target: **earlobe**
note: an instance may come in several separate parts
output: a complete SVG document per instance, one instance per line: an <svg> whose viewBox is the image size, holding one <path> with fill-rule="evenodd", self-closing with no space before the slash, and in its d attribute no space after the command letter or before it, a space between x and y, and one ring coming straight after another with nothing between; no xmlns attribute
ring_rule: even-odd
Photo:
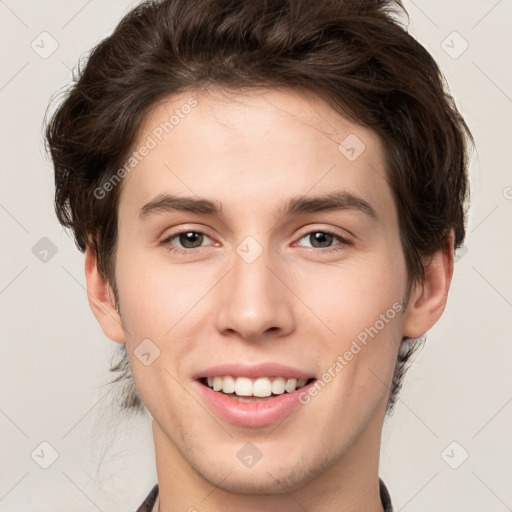
<svg viewBox="0 0 512 512"><path fill-rule="evenodd" d="M403 337L417 338L425 334L440 318L445 308L449 289L453 273L454 237L452 230L443 247L437 250L425 263L425 278L422 283L419 283L411 294L404 318Z"/></svg>
<svg viewBox="0 0 512 512"><path fill-rule="evenodd" d="M91 310L98 321L105 335L112 340L118 343L125 343L125 334L119 313L115 305L112 289L109 282L102 276L98 269L96 253L93 248L87 246L85 254L85 272L88 300Z"/></svg>

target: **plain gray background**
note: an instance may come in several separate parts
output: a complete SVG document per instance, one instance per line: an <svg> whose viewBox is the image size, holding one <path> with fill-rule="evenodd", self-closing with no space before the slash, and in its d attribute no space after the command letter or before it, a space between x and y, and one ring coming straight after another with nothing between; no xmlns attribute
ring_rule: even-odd
<svg viewBox="0 0 512 512"><path fill-rule="evenodd" d="M42 120L51 95L68 83L79 57L111 32L123 14L138 2L88 0L0 0L0 125L1 157L0 186L1 263L0 272L1 350L0 365L0 512L67 511L81 512L135 510L157 479L149 420L120 418L111 410L107 368L117 344L105 338L90 311L84 286L83 256L57 222L53 210L53 174L42 144ZM396 511L512 511L511 465L512 385L512 236L512 159L511 155L512 75L510 67L512 0L404 0L411 19L409 30L432 54L445 74L458 106L475 136L477 148L470 169L472 195L465 249L459 253L447 308L440 322L428 333L426 345L409 371L393 417L385 421L380 474L390 490Z"/></svg>

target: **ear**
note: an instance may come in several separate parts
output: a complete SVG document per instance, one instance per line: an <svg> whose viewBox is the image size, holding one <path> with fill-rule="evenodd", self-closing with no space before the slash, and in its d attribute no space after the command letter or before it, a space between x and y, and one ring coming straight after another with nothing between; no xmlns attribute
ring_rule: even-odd
<svg viewBox="0 0 512 512"><path fill-rule="evenodd" d="M404 318L403 337L417 338L425 334L440 318L445 308L449 289L453 273L454 241L454 234L452 229L445 244L432 255L425 264L425 278L423 282L418 284L411 294Z"/></svg>
<svg viewBox="0 0 512 512"><path fill-rule="evenodd" d="M101 274L98 269L97 255L94 249L87 245L85 256L85 273L89 306L98 321L105 335L112 340L118 343L125 343L125 335L120 316L113 301L114 294L112 288L109 283Z"/></svg>

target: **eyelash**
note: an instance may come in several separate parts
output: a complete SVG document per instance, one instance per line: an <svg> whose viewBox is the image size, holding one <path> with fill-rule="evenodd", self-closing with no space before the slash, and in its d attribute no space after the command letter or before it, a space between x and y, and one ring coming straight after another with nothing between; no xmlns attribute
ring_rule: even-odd
<svg viewBox="0 0 512 512"><path fill-rule="evenodd" d="M313 230L302 235L299 239L300 240L314 233L322 233L338 239L341 243L335 245L334 248L328 248L324 249L320 248L310 247L309 251L325 253L332 253L343 249L343 246L352 246L353 242L343 237L332 231L325 229L320 230ZM183 230L171 234L160 243L163 245L171 245L171 240L172 240L182 234L187 233L191 233L204 235L209 238L212 238L202 231L188 230ZM186 254L195 253L203 247L201 247L190 249L182 249L171 246L168 250L173 253L182 254Z"/></svg>

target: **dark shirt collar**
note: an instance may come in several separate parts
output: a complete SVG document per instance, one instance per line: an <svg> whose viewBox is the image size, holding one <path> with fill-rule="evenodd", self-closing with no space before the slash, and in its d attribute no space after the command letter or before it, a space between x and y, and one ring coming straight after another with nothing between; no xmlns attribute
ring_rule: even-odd
<svg viewBox="0 0 512 512"><path fill-rule="evenodd" d="M158 485L156 483L148 495L143 502L136 511L137 512L152 512L152 510L156 501L158 494L159 490Z"/></svg>
<svg viewBox="0 0 512 512"><path fill-rule="evenodd" d="M155 485L150 492L144 501L137 510L136 512L152 512L155 503L159 492L158 484ZM388 490L383 481L379 477L379 486L381 501L385 512L393 512L393 508Z"/></svg>
<svg viewBox="0 0 512 512"><path fill-rule="evenodd" d="M393 509L389 492L383 481L379 478L379 485L381 501L384 509L384 512L393 512Z"/></svg>

